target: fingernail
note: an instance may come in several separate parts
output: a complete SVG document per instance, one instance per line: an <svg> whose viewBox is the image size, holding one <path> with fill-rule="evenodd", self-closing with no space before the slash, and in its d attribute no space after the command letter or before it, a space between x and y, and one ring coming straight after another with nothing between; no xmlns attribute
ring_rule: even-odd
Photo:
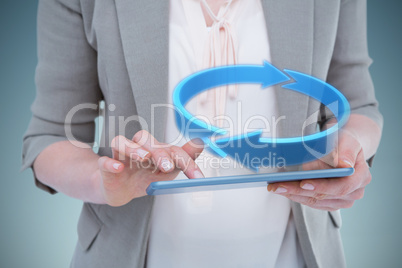
<svg viewBox="0 0 402 268"><path fill-rule="evenodd" d="M196 145L202 145L203 147L204 143L203 140L199 138L194 138L196 139L192 139L192 143Z"/></svg>
<svg viewBox="0 0 402 268"><path fill-rule="evenodd" d="M196 170L193 175L195 179L196 177L197 179L200 178L205 178L205 177L200 171Z"/></svg>
<svg viewBox="0 0 402 268"><path fill-rule="evenodd" d="M173 165L169 160L165 159L163 159L161 165L163 170L166 172L172 169Z"/></svg>
<svg viewBox="0 0 402 268"><path fill-rule="evenodd" d="M275 193L279 194L283 193L286 193L287 191L287 189L283 187L278 187L275 191Z"/></svg>
<svg viewBox="0 0 402 268"><path fill-rule="evenodd" d="M112 165L114 169L118 170L120 168L121 164L117 163L115 163Z"/></svg>
<svg viewBox="0 0 402 268"><path fill-rule="evenodd" d="M351 167L353 167L354 166L352 162L351 161L346 159L342 159L342 163L343 162Z"/></svg>
<svg viewBox="0 0 402 268"><path fill-rule="evenodd" d="M301 188L305 190L313 190L316 188L311 184L307 183L301 186Z"/></svg>
<svg viewBox="0 0 402 268"><path fill-rule="evenodd" d="M270 193L273 189L273 186L270 184L268 184L267 189Z"/></svg>
<svg viewBox="0 0 402 268"><path fill-rule="evenodd" d="M145 159L146 155L150 154L149 153L149 152L140 148L138 150L137 148L137 153L140 158Z"/></svg>

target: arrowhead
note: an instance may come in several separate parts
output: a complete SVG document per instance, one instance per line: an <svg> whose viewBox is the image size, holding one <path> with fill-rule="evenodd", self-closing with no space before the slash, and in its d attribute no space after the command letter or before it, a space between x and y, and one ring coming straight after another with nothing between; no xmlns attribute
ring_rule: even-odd
<svg viewBox="0 0 402 268"><path fill-rule="evenodd" d="M328 104L324 101L329 97L328 95L329 91L325 90L327 86L326 83L314 77L298 72L290 70L285 70L285 72L289 74L296 82L288 84L281 86L284 88L290 89L304 94L314 98L323 103Z"/></svg>
<svg viewBox="0 0 402 268"><path fill-rule="evenodd" d="M232 137L220 139L215 141L215 146L228 155L240 164L240 166L244 166L258 173L258 169L261 165L261 159L268 154L268 145L259 141L262 133L262 130L256 131Z"/></svg>
<svg viewBox="0 0 402 268"><path fill-rule="evenodd" d="M203 141L206 149L207 148L211 153L215 154L215 155L223 158L227 156L227 153L224 151L218 146L208 138L204 138L202 139Z"/></svg>
<svg viewBox="0 0 402 268"><path fill-rule="evenodd" d="M263 66L264 64L264 75L262 84L262 88L266 88L273 85L285 82L290 80L290 78L278 69L268 62L264 60Z"/></svg>

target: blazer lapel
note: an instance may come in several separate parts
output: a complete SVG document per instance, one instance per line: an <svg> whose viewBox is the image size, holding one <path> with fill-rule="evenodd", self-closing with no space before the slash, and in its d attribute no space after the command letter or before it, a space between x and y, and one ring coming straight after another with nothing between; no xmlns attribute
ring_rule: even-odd
<svg viewBox="0 0 402 268"><path fill-rule="evenodd" d="M299 1L291 0L262 0L262 5L264 10L267 26L268 36L270 43L272 63L279 69L289 69L308 74L312 74L314 32L314 0ZM299 136L303 134L303 125L308 115L309 97L303 95L277 86L276 93L279 116L286 116L278 127L279 131L282 136ZM298 203L292 202L292 211L306 264L310 267L318 267L311 242L308 225L306 216L302 206Z"/></svg>
<svg viewBox="0 0 402 268"><path fill-rule="evenodd" d="M265 15L271 51L271 59L273 64L280 69L289 69L302 72L310 75L312 71L313 47L314 5L314 0L299 1L289 0L283 0L279 1L273 0L262 0L262 4ZM298 136L302 135L303 122L306 121L309 98L301 94L277 86L276 89L277 102L280 116L285 116L285 119L280 121L278 128L282 136Z"/></svg>
<svg viewBox="0 0 402 268"><path fill-rule="evenodd" d="M167 104L168 82L168 63L169 51L168 47L169 27L169 1L163 0L116 0L115 2L125 58L138 114L147 122L148 128L159 141L164 141L164 136L165 120L166 113L156 110L152 111L152 104Z"/></svg>

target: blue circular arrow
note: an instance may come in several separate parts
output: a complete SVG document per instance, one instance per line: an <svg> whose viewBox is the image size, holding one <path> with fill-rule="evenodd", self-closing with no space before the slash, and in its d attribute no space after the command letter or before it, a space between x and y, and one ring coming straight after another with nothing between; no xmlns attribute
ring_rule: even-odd
<svg viewBox="0 0 402 268"><path fill-rule="evenodd" d="M192 138L202 138L211 151L222 157L229 155L237 161L243 161L244 165L253 170L258 170L258 166L251 166L249 159L262 159L270 154L285 161L286 165L295 165L314 160L327 154L333 150L334 142L338 129L346 123L349 117L350 109L347 99L336 89L327 83L311 76L299 72L288 70L284 73L269 63L265 61L263 65L233 65L207 69L190 75L178 84L173 93L173 103L176 107L175 112L176 124L181 133ZM289 81L290 79L287 75L294 79L294 83L283 85L282 88L296 91L309 96L326 105L335 116L338 122L330 128L321 132L306 136L290 138L261 138L262 130L242 134L234 137L224 138L212 141L210 136L223 135L228 131L206 123L192 115L184 108L191 98L202 92L217 87L230 84L245 84L254 83L261 84L263 88Z"/></svg>

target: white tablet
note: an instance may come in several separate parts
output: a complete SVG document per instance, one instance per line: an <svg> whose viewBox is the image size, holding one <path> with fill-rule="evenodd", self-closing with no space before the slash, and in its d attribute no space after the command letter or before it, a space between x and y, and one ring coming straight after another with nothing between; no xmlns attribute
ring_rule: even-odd
<svg viewBox="0 0 402 268"><path fill-rule="evenodd" d="M155 195L172 194L204 191L232 189L258 187L265 187L270 183L301 180L306 179L333 178L351 176L354 172L354 168L339 168L335 169L329 169L305 171L283 172L275 173L257 174L234 176L213 177L198 179L190 179L167 181L154 182L149 185L146 191L148 195Z"/></svg>

